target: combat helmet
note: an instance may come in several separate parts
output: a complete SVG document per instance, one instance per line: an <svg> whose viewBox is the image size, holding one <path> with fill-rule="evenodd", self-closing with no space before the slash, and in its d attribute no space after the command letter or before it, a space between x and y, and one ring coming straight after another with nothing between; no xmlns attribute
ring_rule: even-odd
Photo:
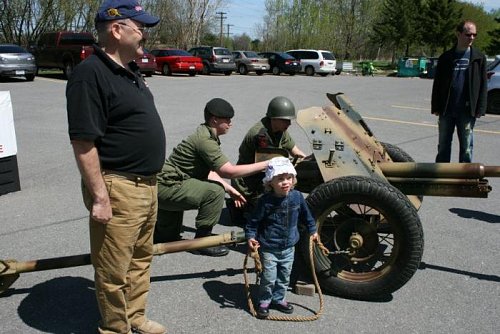
<svg viewBox="0 0 500 334"><path fill-rule="evenodd" d="M291 120L296 118L295 107L293 103L287 98L282 96L279 96L272 99L269 103L266 115L267 117L272 118L286 119Z"/></svg>

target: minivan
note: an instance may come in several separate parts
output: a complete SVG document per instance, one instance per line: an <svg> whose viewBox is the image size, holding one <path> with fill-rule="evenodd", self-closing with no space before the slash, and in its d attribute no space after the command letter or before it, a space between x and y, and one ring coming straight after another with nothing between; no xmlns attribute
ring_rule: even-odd
<svg viewBox="0 0 500 334"><path fill-rule="evenodd" d="M302 72L309 76L313 76L316 73L322 76L326 76L330 74L334 75L336 71L336 61L335 57L332 52L324 50L313 50L300 49L296 50L285 51L296 59L300 61L301 67L301 72Z"/></svg>

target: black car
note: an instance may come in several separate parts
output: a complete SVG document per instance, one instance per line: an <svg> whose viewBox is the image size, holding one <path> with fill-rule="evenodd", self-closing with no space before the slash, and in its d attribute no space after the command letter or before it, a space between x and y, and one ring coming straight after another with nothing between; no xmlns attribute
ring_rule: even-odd
<svg viewBox="0 0 500 334"><path fill-rule="evenodd" d="M290 55L284 52L263 52L258 55L267 59L269 63L270 67L270 71L275 75L280 75L281 73L285 73L290 75L294 75L300 71L301 67L300 62Z"/></svg>

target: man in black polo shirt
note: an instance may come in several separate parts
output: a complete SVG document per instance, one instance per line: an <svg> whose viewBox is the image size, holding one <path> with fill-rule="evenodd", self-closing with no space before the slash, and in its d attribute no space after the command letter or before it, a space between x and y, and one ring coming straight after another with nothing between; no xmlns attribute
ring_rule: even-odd
<svg viewBox="0 0 500 334"><path fill-rule="evenodd" d="M99 333L132 333L132 329L138 333L166 333L165 327L145 317L147 295L150 287L150 265L153 254L153 234L157 213L157 196L156 173L160 171L165 157L165 134L152 95L133 60L143 54L144 28L156 25L159 19L146 13L135 0L106 0L98 10L95 21L100 47L95 46L93 55L76 67L67 85L67 107L70 138L81 175L84 201L90 212L90 233L91 257L95 272L95 285L98 304L102 319L99 324Z"/></svg>

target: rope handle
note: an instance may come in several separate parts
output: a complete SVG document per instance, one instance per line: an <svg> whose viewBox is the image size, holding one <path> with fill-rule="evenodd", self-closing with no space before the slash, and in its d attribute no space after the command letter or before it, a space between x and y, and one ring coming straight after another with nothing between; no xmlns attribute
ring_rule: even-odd
<svg viewBox="0 0 500 334"><path fill-rule="evenodd" d="M323 295L316 274L314 262L314 242L311 236L309 242L309 252L311 267L311 272L315 287L318 292L319 302L320 306L318 311L315 311L313 316L282 316L270 315L264 319L279 321L290 321L301 322L317 320L323 312L324 304ZM245 291L250 312L255 317L257 317L257 313L254 306L251 296L248 276L247 271L248 258L250 257L254 259L256 275L257 275L256 284L258 284L259 275L262 271L262 265L258 251L248 251L245 257L243 265L243 270L245 285ZM317 237L316 243L318 247L325 255L329 255L329 251L321 242L319 236Z"/></svg>

